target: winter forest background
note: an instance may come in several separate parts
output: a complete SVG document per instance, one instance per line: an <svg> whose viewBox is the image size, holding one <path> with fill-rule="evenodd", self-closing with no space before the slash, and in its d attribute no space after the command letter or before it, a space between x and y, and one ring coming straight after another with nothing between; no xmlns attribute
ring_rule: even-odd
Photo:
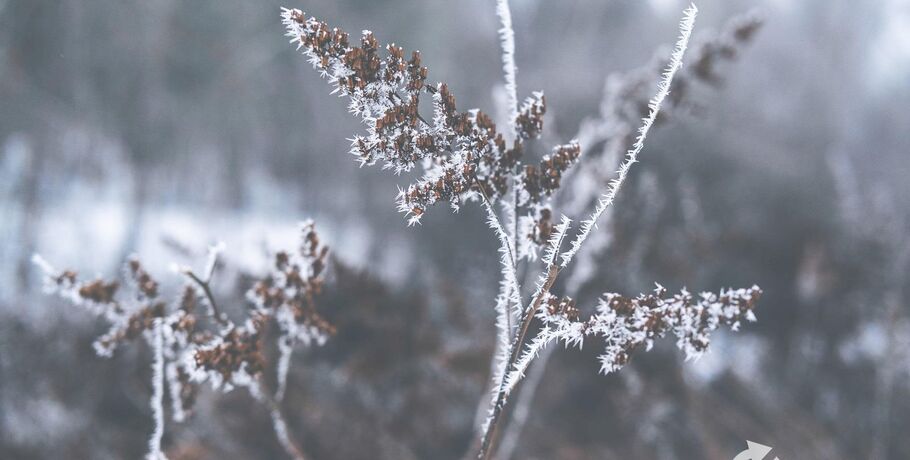
<svg viewBox="0 0 910 460"><path fill-rule="evenodd" d="M383 40L422 51L425 64L458 93L460 107L480 107L492 114L504 96L494 1L417 1L413 0L119 2L0 0L0 397L0 458L140 458L150 431L148 347L126 347L109 359L96 358L90 342L104 329L100 322L42 293L40 275L30 261L32 253L88 274L116 275L127 256L135 253L166 283L173 263L196 263L213 241L227 243L220 295L242 298L244 274L264 267L270 250L295 244L298 221L313 217L335 258L322 305L339 332L328 344L296 353L285 408L295 434L315 459L459 458L467 447L478 399L486 388L495 319L491 300L497 289L497 245L478 206L465 206L457 215L438 209L410 228L392 204L402 178L358 168L346 140L362 127L285 38L278 7L298 7L351 31L371 29ZM706 78L687 88L689 104L677 106L654 132L617 203L613 243L598 265L599 286L628 295L650 290L656 280L672 289L760 285L765 293L756 310L758 320L737 333L719 330L706 357L687 364L668 340L614 375L597 374L595 346L574 354L557 349L540 376L531 412L508 452L516 459L731 459L751 439L774 447L780 459L910 458L910 316L907 273L910 268L910 138L910 1L704 1L692 42L708 38L745 13L762 19L762 27ZM513 0L519 86L525 91L544 89L549 104L544 139L572 139L583 120L597 115L609 75L626 78L650 66L654 52L673 43L684 1ZM165 432L166 451L171 459L283 458L265 412L241 393L222 396L204 390L194 418Z"/></svg>

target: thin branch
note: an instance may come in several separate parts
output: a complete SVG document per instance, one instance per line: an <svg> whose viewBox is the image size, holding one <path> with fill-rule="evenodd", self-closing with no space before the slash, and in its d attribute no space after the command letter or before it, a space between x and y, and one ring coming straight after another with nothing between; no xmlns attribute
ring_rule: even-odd
<svg viewBox="0 0 910 460"><path fill-rule="evenodd" d="M513 180L513 184L511 192L511 197L510 201L502 200L502 206L507 228L509 238L512 243L511 257L517 280L520 255L518 246L519 230L517 210L518 210L518 189L519 185L517 180ZM517 316L520 311L520 302L515 305L508 305L508 329L509 335L514 334L514 329L513 318ZM513 179L517 177L517 171L513 173Z"/></svg>
<svg viewBox="0 0 910 460"><path fill-rule="evenodd" d="M494 353L494 363L492 377L494 382L499 382L508 369L508 361L510 346L509 337L512 332L511 318L513 307L520 308L521 302L521 293L517 278L517 270L514 264L515 258L514 244L503 228L485 193L481 187L481 194L483 198L483 206L488 215L488 223L493 230L500 242L500 248L502 271L502 279L499 293L496 300L497 319L496 326L498 338L497 343L497 349ZM498 385L494 383L491 401L495 399L499 390Z"/></svg>
<svg viewBox="0 0 910 460"><path fill-rule="evenodd" d="M496 11L501 23L499 33L502 50L503 69L508 102L509 124L513 135L517 135L518 129L517 125L518 111L517 80L517 67L515 61L515 44L513 24L508 0L498 0ZM518 254L517 250L518 240L518 181L513 181L510 200L505 204L506 216L511 219L509 227L509 235L513 243L512 262L513 266L517 268L518 262ZM513 333L512 316L512 306L509 304L507 317L509 334ZM513 170L512 174L513 178L517 176L517 171Z"/></svg>
<svg viewBox="0 0 910 460"><path fill-rule="evenodd" d="M488 222L501 241L501 251L507 251L503 256L503 278L496 300L497 317L496 322L497 339L491 362L491 405L496 400L502 378L508 369L507 364L510 351L509 337L514 333L513 317L516 310L521 307L520 292L517 280L518 254L518 223L517 212L518 195L517 168L513 168L509 179L512 183L510 199L501 201L507 228L505 232L494 211L485 190L481 186L480 191L483 198L483 204L488 214ZM514 34L508 0L497 0L496 12L502 25L498 32L502 49L503 68L507 97L509 126L513 136L517 136L518 100L517 95ZM478 408L477 422L481 419L480 415L485 409L482 401ZM504 259L507 255L510 268Z"/></svg>
<svg viewBox="0 0 910 460"><path fill-rule="evenodd" d="M682 65L682 59L687 48L698 10L692 3L684 12L684 16L680 24L680 35L662 79L658 85L658 92L649 102L649 115L643 119L638 136L632 147L627 153L626 158L617 172L617 177L610 182L607 190L598 201L594 211L589 218L582 223L580 232L571 244L571 249L562 255L562 267L567 266L581 247L605 210L614 202L619 190L624 183L633 164L637 162L637 158L642 149L646 138L658 115L663 101L670 92L670 86L674 76Z"/></svg>
<svg viewBox="0 0 910 460"><path fill-rule="evenodd" d="M501 26L499 33L502 52L503 69L508 102L509 124L513 135L517 135L518 129L517 125L518 111L517 80L517 67L515 61L515 46L514 31L510 8L508 0L497 0L496 12L500 20ZM511 218L509 229L509 235L513 243L512 262L513 266L517 268L518 221L517 217L518 203L518 182L514 181L511 192L511 198L505 205L507 217ZM513 332L512 319L512 306L509 304L507 313L509 335ZM514 169L512 173L514 179L517 175Z"/></svg>
<svg viewBox="0 0 910 460"><path fill-rule="evenodd" d="M498 31L502 48L502 56L504 76L509 108L509 122L514 135L517 132L516 120L518 116L518 107L517 86L516 77L517 69L515 61L515 45L514 32L509 4L508 0L497 0L496 13L500 20L501 27Z"/></svg>
<svg viewBox="0 0 910 460"><path fill-rule="evenodd" d="M515 252L512 257L517 268L518 260L518 240L519 236L518 207L518 203L519 199L518 194L519 185L517 180L513 182L512 195L512 200L510 204L510 212L512 220L511 223L511 234L512 240L515 246ZM513 173L514 178L518 176L518 173Z"/></svg>
<svg viewBox="0 0 910 460"><path fill-rule="evenodd" d="M430 123L421 116L419 112L415 112L417 119L423 123L426 127L430 128L434 127ZM400 95L396 92L389 93L394 97L395 101L400 104L404 104L404 102ZM431 87L427 87L428 91Z"/></svg>
<svg viewBox="0 0 910 460"><path fill-rule="evenodd" d="M534 401L537 388L542 381L550 358L554 353L555 347L548 347L542 351L535 366L531 370L526 378L525 382L514 403L511 419L506 421L504 427L504 433L501 440L498 458L502 460L510 460L512 456L531 413L530 409Z"/></svg>
<svg viewBox="0 0 910 460"><path fill-rule="evenodd" d="M250 392L253 397L263 403L269 411L273 426L273 430L279 443L288 455L295 460L306 460L301 449L289 435L287 422L283 415L277 402L264 391L255 391L251 388Z"/></svg>
<svg viewBox="0 0 910 460"><path fill-rule="evenodd" d="M490 414L482 428L481 450L480 458L487 460L492 453L499 423L508 395L521 378L509 378L514 372L514 368L520 359L522 346L526 338L530 325L541 305L558 277L561 267L555 263L559 255L559 249L565 234L569 228L570 220L563 215L562 221L557 227L549 244L546 270L541 276L541 280L531 302L523 315L521 323L509 347L509 356L501 373L497 375L500 381L490 409Z"/></svg>
<svg viewBox="0 0 910 460"><path fill-rule="evenodd" d="M543 300L556 280L560 270L559 265L552 265L549 269L545 279L525 312L514 339L511 344L509 358L506 369L510 369L514 364L520 355L521 347L526 337L531 323ZM485 460L489 460L493 452L493 447L496 433L506 401L506 384L504 375L500 383L495 402L492 406L490 415L484 427L479 458Z"/></svg>
<svg viewBox="0 0 910 460"><path fill-rule="evenodd" d="M153 390L150 404L152 411L155 424L154 430L149 441L149 452L147 456L147 460L167 460L161 449L161 443L163 435L165 422L165 417L163 405L164 389L164 368L162 318L156 318L154 321L152 342L154 357L152 368L152 384Z"/></svg>
<svg viewBox="0 0 910 460"><path fill-rule="evenodd" d="M301 450L291 438L288 432L288 426L275 399L263 391L250 388L250 392L253 397L264 404L269 411L272 420L273 430L279 443L288 455L295 460L306 460ZM224 245L217 245L210 248L208 261L206 267L206 276L204 280L188 268L181 271L201 288L211 307L213 317L221 326L229 326L231 322L220 312L210 286L215 267L217 263L217 258ZM276 398L283 399L285 391L287 368L289 364L291 350L282 349L278 370L278 387L276 391Z"/></svg>
<svg viewBox="0 0 910 460"><path fill-rule="evenodd" d="M484 190L480 187L482 198L483 196L483 206L487 213L488 217L488 224L493 230L500 242L501 263L503 269L502 273L505 284L504 288L509 288L505 293L511 303L517 305L521 305L521 290L520 285L517 279L517 271L514 240L511 239L504 229L489 200Z"/></svg>
<svg viewBox="0 0 910 460"><path fill-rule="evenodd" d="M213 294L210 287L210 283L200 278L193 272L189 270L182 272L201 288L212 309L212 316L220 325L225 326L229 325L227 318L222 314L218 308Z"/></svg>
<svg viewBox="0 0 910 460"><path fill-rule="evenodd" d="M521 379L524 373L512 374L513 368L521 357L521 351L531 323L562 268L567 266L595 226L598 219L613 202L618 191L624 182L632 165L637 162L637 157L643 147L644 141L660 110L660 105L669 93L670 85L675 74L682 65L682 58L687 47L698 9L692 4L685 11L680 26L680 35L668 66L658 87L658 92L649 104L650 112L648 117L644 118L637 140L627 154L626 160L620 167L617 178L612 181L607 191L599 201L590 218L583 222L580 232L567 252L562 255L562 264L551 264L531 303L525 312L515 338L512 342L506 373L502 377L497 396L483 433L479 458L483 460L489 460L494 452L497 433L503 411L509 392ZM555 262L555 254L550 261ZM507 382L511 374L513 378Z"/></svg>
<svg viewBox="0 0 910 460"><path fill-rule="evenodd" d="M276 377L277 381L275 395L275 400L279 402L283 401L287 386L287 380L293 352L293 345L287 340L278 339L278 345L279 355L276 368Z"/></svg>
<svg viewBox="0 0 910 460"><path fill-rule="evenodd" d="M205 282L210 282L214 274L215 269L217 265L220 254L224 251L225 245L222 241L209 247L207 256L206 265L204 270Z"/></svg>
<svg viewBox="0 0 910 460"><path fill-rule="evenodd" d="M554 330L545 325L530 342L525 348L525 350L515 361L512 367L503 380L505 384L502 391L507 399L510 396L517 385L525 376L526 371L530 365L551 342L558 339L563 332L560 330Z"/></svg>

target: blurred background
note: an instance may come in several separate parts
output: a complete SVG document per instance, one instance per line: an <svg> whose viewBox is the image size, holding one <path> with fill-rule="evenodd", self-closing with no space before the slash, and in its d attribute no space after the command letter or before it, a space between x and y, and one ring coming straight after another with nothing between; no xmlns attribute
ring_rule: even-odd
<svg viewBox="0 0 910 460"><path fill-rule="evenodd" d="M33 253L87 275L116 276L124 259L135 252L170 290L181 280L167 268L173 263L202 264L207 244L226 241L225 271L216 281L217 295L241 312L246 274L261 272L270 251L295 244L299 220L313 218L334 256L329 286L320 303L340 332L327 345L295 354L285 408L293 434L315 459L455 459L468 449L478 402L485 393L494 336L493 298L497 289L497 245L476 205L453 214L440 205L410 229L393 205L398 186L408 179L358 165L348 152L349 139L363 127L285 38L278 7L297 7L351 32L369 28L383 41L421 50L432 81L446 81L461 107L502 114L503 89L494 0L432 2L413 0L119 2L0 0L0 459L141 458L152 423L148 405L150 352L144 344L121 348L112 359L96 358L90 342L106 328L101 320L42 293L40 276L29 260ZM910 459L910 313L907 302L910 255L910 138L910 1L704 0L693 40L713 59L691 65L672 105L661 118L616 205L612 243L597 254L595 280L574 290L581 306L591 307L602 291L634 295L660 284L697 291L759 284L765 291L754 323L715 335L709 355L685 364L669 339L612 376L598 375L596 340L581 352L557 348L534 366L501 456L519 459L732 459L750 440L773 446L780 459ZM549 102L544 138L531 155L579 135L579 127L611 111L633 115L653 92L661 57L676 38L682 0L511 0L517 44L519 98L543 89ZM164 444L171 459L284 458L265 411L241 391L223 396L206 389L190 422L167 425ZM736 25L757 23L751 34L735 34ZM585 156L604 147L582 144Z"/></svg>

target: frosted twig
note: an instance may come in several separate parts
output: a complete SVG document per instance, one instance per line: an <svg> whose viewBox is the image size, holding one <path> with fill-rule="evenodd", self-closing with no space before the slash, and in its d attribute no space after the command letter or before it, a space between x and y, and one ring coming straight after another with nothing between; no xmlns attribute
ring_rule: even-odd
<svg viewBox="0 0 910 460"><path fill-rule="evenodd" d="M547 364L554 353L555 348L547 347L542 350L534 367L530 369L522 388L513 404L512 418L507 421L497 457L502 460L510 460L518 444L519 439L524 427L528 420L536 391L544 376Z"/></svg>
<svg viewBox="0 0 910 460"><path fill-rule="evenodd" d="M289 337L287 340L278 339L278 347L279 355L276 368L277 386L275 396L275 400L279 402L283 400L286 390L288 373L293 352L293 347Z"/></svg>
<svg viewBox="0 0 910 460"><path fill-rule="evenodd" d="M500 242L500 246L499 251L501 256L502 276L509 289L507 296L512 304L520 307L521 303L520 290L520 286L518 281L514 255L515 251L513 242L502 226L488 199L484 196L483 206L487 213L488 217L487 223L496 235Z"/></svg>
<svg viewBox="0 0 910 460"><path fill-rule="evenodd" d="M693 3L685 11L680 26L680 36L670 62L658 87L658 92L649 104L650 115L643 119L643 124L639 131L639 137L628 152L626 160L621 166L618 172L618 178L612 181L607 191L599 201L590 218L582 223L581 229L568 252L562 255L562 262L559 266L551 264L542 277L529 308L523 313L522 322L511 345L510 356L507 365L508 373L503 376L496 399L491 409L490 416L484 426L479 458L487 460L492 456L497 427L508 395L521 379L527 366L539 350L557 336L538 335L524 355L521 350L531 322L556 279L561 268L566 267L596 224L599 217L614 200L619 189L625 180L631 167L637 160L637 156L643 147L644 141L660 110L660 105L669 93L669 88L676 71L680 68L697 13L697 9ZM545 328L542 332L549 330Z"/></svg>
<svg viewBox="0 0 910 460"><path fill-rule="evenodd" d="M225 243L221 242L209 247L205 267L203 271L205 281L207 282L211 281L215 269L217 264L218 258L225 248Z"/></svg>
<svg viewBox="0 0 910 460"><path fill-rule="evenodd" d="M169 391L169 396L171 401L172 419L176 422L182 422L186 420L187 416L187 410L184 406L181 392L184 386L179 377L178 364L172 361L167 363L165 370L165 376L167 380L167 387Z"/></svg>
<svg viewBox="0 0 910 460"><path fill-rule="evenodd" d="M496 12L502 26L498 29L502 51L503 70L507 97L509 125L514 136L518 134L517 116L518 118L517 69L515 61L515 48L514 29L508 0L497 0ZM503 202L504 214L509 236L513 244L511 257L513 266L517 268L518 256L517 248L518 236L518 219L517 215L518 201L518 188L520 184L516 181L512 180L509 200ZM513 332L512 318L513 314L512 305L506 305L506 319L507 333L506 337Z"/></svg>
<svg viewBox="0 0 910 460"><path fill-rule="evenodd" d="M492 369L494 388L489 416L480 430L480 459L489 460L495 453L497 433L509 395L523 379L531 363L547 344L555 340L579 347L586 336L597 335L608 343L601 360L603 372L615 371L627 363L629 350L640 344L647 346L670 326L688 357L696 357L707 345L707 334L722 323L738 328L740 316L750 312L758 288L704 295L697 302L685 291L672 299L664 299L662 288L657 295L626 298L610 294L595 317L581 322L573 299L549 294L561 271L567 267L616 198L639 154L669 92L686 50L697 12L694 4L688 7L680 24L680 34L669 63L659 79L657 93L648 102L649 111L624 159L620 156L628 141L616 141L616 159L596 173L617 169L617 175L603 191L598 185L585 190L585 206L599 196L565 254L562 249L571 221L564 216L556 225L549 203L568 170L578 162L582 149L577 141L558 146L535 165L522 162L523 141L540 137L546 105L543 93L535 93L519 108L517 97L514 34L508 0L496 0L496 12L501 24L499 34L513 143L508 142L489 117L478 109L460 113L446 84L426 84L427 72L415 51L407 61L403 49L394 45L386 46L386 57L380 57L381 43L368 31L363 32L359 46L353 45L347 34L297 10L284 10L283 17L290 38L340 94L350 99L350 110L366 123L366 135L353 138L351 151L365 164L383 163L385 168L401 172L420 167L425 172L419 181L398 192L399 210L411 216L409 223L416 223L432 204L447 202L455 209L480 196L490 226L499 241L502 270L499 294L496 299L497 348ZM542 246L544 267L529 303L523 312L521 290L517 275L519 258L533 254ZM432 94L434 115L430 124L418 114L423 92ZM544 325L530 343L526 343L533 319L540 318ZM287 432L284 422L276 415L276 433ZM502 221L494 208L495 200L503 200ZM512 332L513 306L518 314L516 328ZM613 133L632 131L630 122L628 130L610 127ZM524 251L526 240L535 246L533 251Z"/></svg>
<svg viewBox="0 0 910 460"><path fill-rule="evenodd" d="M514 29L512 23L512 18L508 0L497 0L496 13L500 20L501 26L498 31L502 48L502 56L504 77L509 109L509 122L514 135L517 129L515 121L518 116L518 108L517 85L516 77L517 69L515 61L515 48Z"/></svg>
<svg viewBox="0 0 910 460"><path fill-rule="evenodd" d="M626 140L634 128L631 124L640 119L634 114L642 103L646 104L650 95L643 96L638 93L653 82L653 72L662 72L662 68L652 69L652 63L644 67L620 74L612 74L607 77L599 116L583 121L575 137L581 145L591 149L602 143L602 148L585 153L582 166L568 169L562 179L566 187L560 189L563 212L577 214L583 211L602 194L601 179L618 168L624 156ZM753 11L730 19L721 32L688 48L686 60L692 63L681 69L674 79L674 85L677 89L681 83L700 82L713 87L720 78L713 72L714 62L733 60L763 22ZM535 361L523 383L510 418L505 421L497 456L504 460L510 459L516 447L529 414L528 407L534 399L534 394L555 347L547 347ZM562 287L568 295L573 296L598 277L598 256L604 253L613 241L613 230L593 232L585 243L585 249L573 261L574 267ZM662 111L685 106L687 100L693 97L692 91L684 91L666 99ZM612 227L611 219L615 218L616 207L610 206L600 218L597 227ZM651 61L664 60L667 53L659 51Z"/></svg>
<svg viewBox="0 0 910 460"><path fill-rule="evenodd" d="M559 254L562 243L569 228L572 220L564 215L561 218L561 222L555 227L547 243L547 247L544 253L543 261L548 268L557 262L557 258Z"/></svg>
<svg viewBox="0 0 910 460"><path fill-rule="evenodd" d="M45 275L50 277L54 277L58 275L58 271L45 259L39 254L33 254L31 259L32 263L36 265L43 273Z"/></svg>
<svg viewBox="0 0 910 460"><path fill-rule="evenodd" d="M517 273L519 256L518 253L518 239L517 196L517 184L513 184L511 195L511 199L509 202L503 201L502 206L509 239L512 242L511 259L512 266L516 273L516 285L520 285L517 282ZM517 312L515 309L520 308L520 301L516 304L506 304L506 324L507 336L512 334L514 329L513 318ZM500 295L507 294L501 290Z"/></svg>
<svg viewBox="0 0 910 460"><path fill-rule="evenodd" d="M496 380L500 379L507 366L506 359L508 355L510 326L513 308L521 308L521 301L520 288L514 263L514 245L500 223L496 214L489 202L484 194L483 206L488 215L488 224L499 240L502 270L502 279L500 293L497 298L496 304L497 314L497 332L499 339L497 343L498 350L496 354L499 358L494 368L493 376Z"/></svg>
<svg viewBox="0 0 910 460"><path fill-rule="evenodd" d="M267 394L259 389L259 385L254 385L249 387L250 394L256 399L264 404L269 411L272 422L274 432L279 443L288 455L295 460L305 460L305 456L303 455L302 451L293 440L288 431L288 426L277 402Z"/></svg>
<svg viewBox="0 0 910 460"><path fill-rule="evenodd" d="M662 79L658 85L658 92L649 102L649 115L643 119L638 136L631 149L627 152L625 161L621 165L617 173L617 177L610 182L607 190L598 201L593 212L588 219L582 222L580 232L572 242L570 250L562 255L562 267L568 266L571 261L591 232L596 226L598 220L607 208L612 205L619 190L624 183L633 164L637 162L637 158L643 147L646 138L660 111L661 104L669 93L673 77L682 65L682 59L687 48L698 10L692 3L684 12L684 16L680 24L680 35Z"/></svg>
<svg viewBox="0 0 910 460"><path fill-rule="evenodd" d="M149 452L147 456L147 460L166 460L166 457L161 450L161 442L164 430L165 418L163 405L164 391L164 352L162 322L161 318L154 319L152 344L154 355L152 369L152 385L153 389L150 406L152 410L155 426L149 441Z"/></svg>
<svg viewBox="0 0 910 460"><path fill-rule="evenodd" d="M551 265L539 285L530 303L522 316L522 320L510 345L509 359L506 365L506 370L519 358L521 347L527 334L535 313L539 308L559 274L559 266ZM496 432L507 397L505 389L506 385L505 375L502 376L494 403L491 407L489 415L482 428L481 446L479 458L487 460L491 457L493 444Z"/></svg>
<svg viewBox="0 0 910 460"><path fill-rule="evenodd" d="M558 338L558 332L551 329L545 325L531 341L506 375L504 381L505 383L503 391L507 398L516 386L525 376L525 372L532 362L549 343Z"/></svg>
<svg viewBox="0 0 910 460"><path fill-rule="evenodd" d="M182 273L201 288L205 296L211 310L211 315L221 326L229 326L230 322L218 308L217 304L210 286L210 273L208 279L202 279L192 271L186 268ZM217 258L217 253L213 256ZM214 261L211 265L214 266Z"/></svg>
<svg viewBox="0 0 910 460"><path fill-rule="evenodd" d="M143 336L153 349L151 410L155 428L148 439L148 460L167 460L161 448L165 424L164 393L168 385L175 421L184 421L196 397L197 384L206 383L225 392L242 386L268 408L278 440L291 457L302 460L301 452L290 439L287 426L272 393L263 393L261 380L267 365L262 343L267 323L274 320L281 330L277 368L277 398L285 394L291 345L321 343L336 330L317 310L315 298L322 289L329 248L322 244L313 223L309 221L302 225L301 243L295 252L277 252L271 272L255 283L246 295L254 310L242 324L234 324L220 309L210 286L223 244L213 246L200 274L187 267L175 267L188 280L177 300L170 304L160 300L160 285L137 258L130 258L123 272L133 292L131 300L123 305L118 299L119 281L99 279L83 282L74 270L58 271L38 255L33 262L43 271L45 290L106 318L111 324L110 330L96 340L94 347L100 356L110 356L118 344ZM213 321L199 321L206 316L211 316Z"/></svg>

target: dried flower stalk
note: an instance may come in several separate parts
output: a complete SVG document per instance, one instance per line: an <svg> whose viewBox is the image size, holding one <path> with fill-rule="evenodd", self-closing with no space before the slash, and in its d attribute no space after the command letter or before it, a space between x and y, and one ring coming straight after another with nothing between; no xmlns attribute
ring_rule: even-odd
<svg viewBox="0 0 910 460"><path fill-rule="evenodd" d="M156 426L149 442L149 459L158 460L166 458L161 448L165 419L163 401L166 386L171 399L171 416L174 421L181 422L191 413L199 386L205 383L226 392L241 386L269 410L277 438L290 457L303 460L301 450L291 438L278 404L284 394L291 350L295 344L322 345L335 330L317 310L315 299L322 290L329 249L321 243L313 222L307 221L302 226L302 242L297 251L276 253L271 273L258 281L246 295L253 306L244 322L234 324L218 306L210 285L222 246L212 247L202 276L184 266L177 269L186 279L186 283L172 306L159 299L159 284L135 257L128 262L125 271L134 294L135 302L125 303L118 300L119 282L99 280L80 282L76 273L71 271L58 272L38 255L33 260L44 271L46 291L92 311L112 324L111 330L94 342L98 355L109 357L120 344L143 337L152 347L154 356L151 406ZM272 320L279 326L278 346L282 354L277 368L278 390L275 397L265 393L260 379L268 366L263 352L265 327Z"/></svg>
<svg viewBox="0 0 910 460"><path fill-rule="evenodd" d="M627 363L630 350L643 343L648 349L653 340L669 331L675 334L688 359L698 356L708 344L708 333L723 324L738 328L741 319L754 320L752 310L761 290L757 289L723 291L718 295L705 293L697 301L686 291L668 298L662 287L652 295L629 298L606 294L597 314L582 322L572 300L560 299L550 293L560 273L568 267L619 192L640 152L681 65L698 10L691 4L680 23L680 37L659 83L657 93L649 102L639 133L624 162L565 252L560 249L572 222L565 216L555 225L548 200L563 184L563 175L581 159L581 145L575 141L557 147L537 164L522 164L523 141L540 136L546 105L543 93L535 93L518 109L514 54L514 33L507 0L499 0L496 11L502 25L503 65L515 140L509 145L490 118L478 109L459 113L453 96L444 83L427 84L427 69L421 66L418 51L406 62L402 48L388 44L384 58L380 56L379 43L372 33L365 30L358 46L351 45L347 34L295 9L284 9L282 15L289 37L341 94L350 98L350 110L367 125L367 135L354 137L352 151L364 165L383 161L385 169L408 171L420 164L425 176L399 193L398 209L411 215L409 223L416 223L432 204L445 201L457 209L463 201L480 197L491 228L500 242L503 281L496 302L499 351L495 355L493 396L489 416L481 431L479 458L487 459L493 454L497 428L508 395L521 380L526 369L541 348L556 338L578 346L588 335L602 336L608 345L601 359L601 371L614 372ZM521 287L516 278L518 260L532 260L542 248L544 268L527 307L517 316L518 324L512 333L513 308L521 308ZM419 113L419 97L425 92L433 96L434 115L430 124ZM523 230L505 230L492 205L502 200L506 221ZM534 339L525 345L534 318L544 323ZM503 200L511 189L511 201Z"/></svg>
<svg viewBox="0 0 910 460"><path fill-rule="evenodd" d="M311 17L296 9L284 9L282 15L287 34L313 65L335 87L334 91L349 98L351 113L361 118L367 128L367 134L354 136L351 151L365 166L383 162L383 168L398 172L409 171L419 165L424 173L422 178L398 193L398 209L410 216L409 223L417 223L431 205L446 201L456 209L464 202L485 195L494 203L503 197L511 187L516 186L520 206L530 215L536 215L559 184L559 176L577 161L579 147L573 143L555 148L553 156L547 156L539 164L521 165L524 141L539 136L546 108L543 93L536 93L516 113L516 138L509 144L490 117L480 110L458 111L455 98L445 83L427 84L428 71L421 63L420 52L414 51L407 60L405 50L393 44L385 46L385 57L380 57L380 44L371 31L363 31L359 47L352 43L347 33ZM433 115L430 122L419 113L420 96L428 93L433 100ZM516 169L523 171L518 178L514 178Z"/></svg>

